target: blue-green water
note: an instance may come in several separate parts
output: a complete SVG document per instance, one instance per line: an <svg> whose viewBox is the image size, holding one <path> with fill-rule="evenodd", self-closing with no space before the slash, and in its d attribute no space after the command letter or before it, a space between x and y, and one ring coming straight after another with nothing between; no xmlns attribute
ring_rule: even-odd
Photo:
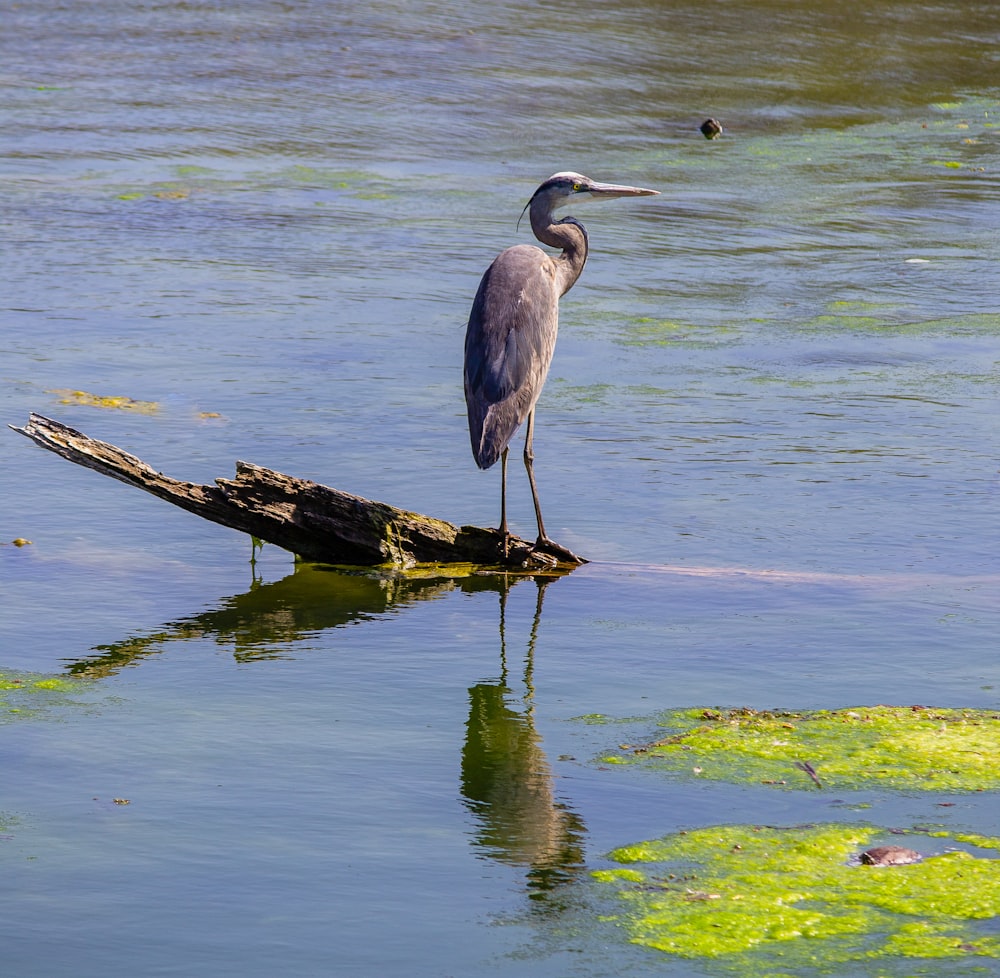
<svg viewBox="0 0 1000 978"><path fill-rule="evenodd" d="M3 971L29 978L102 975L123 966L143 975L696 975L705 969L629 946L585 881L610 848L690 826L746 820L785 824L845 817L1000 834L995 797L848 797L673 781L593 763L605 749L648 731L659 709L703 704L803 708L882 702L996 706L1000 563L997 557L1000 358L997 23L992 4L650 4L616 11L604 5L89 4L45 2L2 9L0 420L17 425L37 410L129 450L171 476L205 482L231 475L237 457L461 523L495 524L499 473L477 471L468 448L460 378L464 322L481 273L499 249L527 238L516 218L535 185L561 168L662 190L661 197L581 209L593 246L584 276L563 301L559 348L537 417L536 465L549 532L595 562L551 584L493 578L378 579L302 567L268 546L251 569L249 540L44 453L11 431L0 437L0 673L76 676L72 690L10 692L0 728ZM511 465L513 529L531 535L531 505L521 473ZM150 414L85 406L70 391L156 402ZM710 143L696 129L711 114L727 131Z"/></svg>

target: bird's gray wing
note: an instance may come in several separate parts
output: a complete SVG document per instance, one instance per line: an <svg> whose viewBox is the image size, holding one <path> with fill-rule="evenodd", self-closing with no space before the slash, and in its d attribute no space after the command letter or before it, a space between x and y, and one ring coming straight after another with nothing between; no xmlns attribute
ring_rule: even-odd
<svg viewBox="0 0 1000 978"><path fill-rule="evenodd" d="M534 246L517 246L502 253L484 274L471 311L465 344L465 387L473 449L479 464L485 468L496 461L534 405L548 372L558 328L558 293L553 274L553 260Z"/></svg>

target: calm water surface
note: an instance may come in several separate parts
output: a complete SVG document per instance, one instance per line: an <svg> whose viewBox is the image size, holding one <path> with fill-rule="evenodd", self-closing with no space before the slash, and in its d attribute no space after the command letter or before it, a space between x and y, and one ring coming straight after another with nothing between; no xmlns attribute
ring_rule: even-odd
<svg viewBox="0 0 1000 978"><path fill-rule="evenodd" d="M527 238L516 218L535 185L557 169L661 189L662 197L587 209L592 260L563 305L560 344L538 415L537 470L551 533L595 562L558 581L487 577L379 579L308 567L269 547L251 569L249 541L42 452L12 432L0 438L0 540L31 539L31 547L0 546L0 673L75 678L72 688L4 693L0 813L5 971L29 978L105 975L125 964L138 975L698 975L714 971L628 946L586 879L612 847L712 822L847 819L1000 833L996 797L849 796L682 782L593 763L599 753L649 729L659 709L694 705L811 708L882 702L997 707L1000 588L998 474L1000 24L993 3L797 2L595 4L82 3L0 4L1 407L5 424L39 411L121 446L175 477L211 482L241 458L459 522L496 523L498 473L478 473L469 454L460 379L464 323L481 273L500 248ZM157 403L153 414L94 408L66 396L74 390ZM531 533L530 498L512 467L514 528ZM709 143L696 128L709 115L723 120L725 135Z"/></svg>

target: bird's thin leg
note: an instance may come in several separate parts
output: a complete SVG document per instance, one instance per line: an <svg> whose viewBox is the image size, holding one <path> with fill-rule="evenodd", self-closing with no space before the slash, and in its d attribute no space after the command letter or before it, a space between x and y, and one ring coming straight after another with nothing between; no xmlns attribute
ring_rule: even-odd
<svg viewBox="0 0 1000 978"><path fill-rule="evenodd" d="M525 443L523 455L524 463L528 477L535 511L538 530L538 543L549 542L544 526L540 506L533 470L533 464L534 458L532 446L533 441L534 409L528 414Z"/></svg>
<svg viewBox="0 0 1000 978"><path fill-rule="evenodd" d="M533 442L534 410L528 415L524 452L524 462L530 484L538 529L538 537L535 544L535 550L543 552L560 560L569 563L585 563L586 561L549 538L545 530L533 470L534 455L532 446Z"/></svg>
<svg viewBox="0 0 1000 978"><path fill-rule="evenodd" d="M506 477L507 469L508 449L504 448L501 457L501 518L499 532L502 536L503 540L504 557L506 558L509 554L509 542L510 536L508 531L506 511Z"/></svg>

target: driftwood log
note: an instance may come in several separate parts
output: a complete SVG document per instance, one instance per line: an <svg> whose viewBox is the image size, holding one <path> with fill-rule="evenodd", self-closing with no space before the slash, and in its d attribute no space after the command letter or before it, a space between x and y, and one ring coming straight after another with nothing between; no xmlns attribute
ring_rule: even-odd
<svg viewBox="0 0 1000 978"><path fill-rule="evenodd" d="M238 460L235 480L217 479L214 485L200 485L167 477L136 457L111 444L90 437L56 421L33 413L24 427L9 426L42 447L66 459L143 490L207 520L241 531L288 551L300 559L320 563L357 566L392 565L404 567L424 563L469 563L491 566L550 567L586 562L560 547L536 549L534 544L511 535L505 556L503 537L497 530L453 524Z"/></svg>

